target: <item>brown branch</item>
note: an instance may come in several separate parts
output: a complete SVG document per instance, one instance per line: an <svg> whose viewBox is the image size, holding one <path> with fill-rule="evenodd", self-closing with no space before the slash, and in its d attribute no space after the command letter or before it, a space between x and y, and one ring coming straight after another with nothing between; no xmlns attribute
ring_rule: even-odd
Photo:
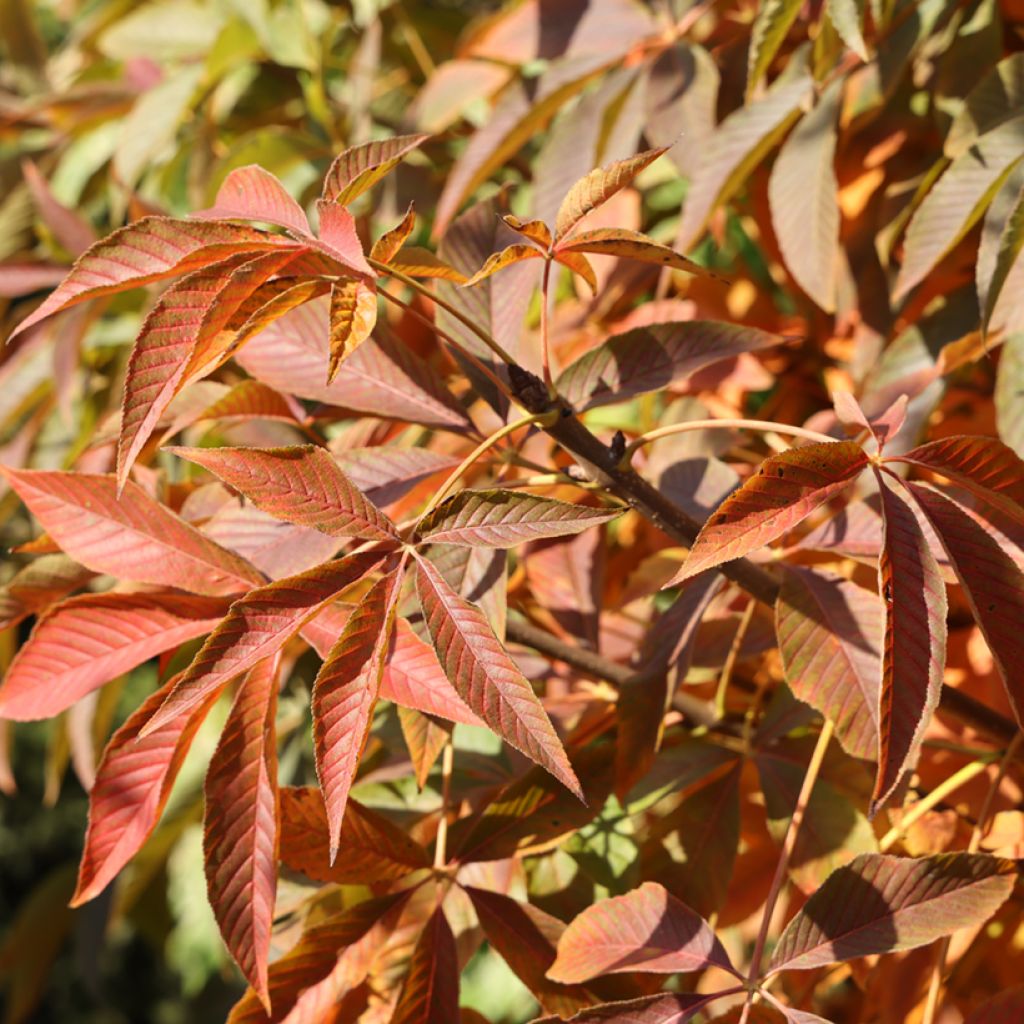
<svg viewBox="0 0 1024 1024"><path fill-rule="evenodd" d="M624 439L618 434L610 445L605 444L581 422L570 405L561 396L551 397L539 377L513 363L508 368L514 397L529 412L539 414L558 409L560 415L552 425L542 427L562 448L568 452L594 481L623 501L671 537L688 547L692 545L702 525L653 486L626 464ZM942 711L1004 743L1009 743L1019 731L1016 724L988 706L951 687L943 687L940 706ZM719 566L719 571L761 602L773 608L781 585L771 572L743 558ZM597 672L613 683L611 676Z"/></svg>

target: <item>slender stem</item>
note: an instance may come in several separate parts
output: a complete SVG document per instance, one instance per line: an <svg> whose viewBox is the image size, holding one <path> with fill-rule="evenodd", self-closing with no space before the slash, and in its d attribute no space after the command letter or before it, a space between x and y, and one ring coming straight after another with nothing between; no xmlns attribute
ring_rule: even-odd
<svg viewBox="0 0 1024 1024"><path fill-rule="evenodd" d="M366 262L379 273L399 281L428 298L436 305L442 308L475 334L496 355L507 364L515 363L513 358L489 333L451 304L437 296L435 292L421 282L395 269L387 264L368 257Z"/></svg>
<svg viewBox="0 0 1024 1024"><path fill-rule="evenodd" d="M506 436L523 427L528 426L545 418L544 414L533 414L526 417L504 425L484 440L462 461L444 482L428 503L421 515L425 516L440 504L460 478L471 468L480 456Z"/></svg>
<svg viewBox="0 0 1024 1024"><path fill-rule="evenodd" d="M750 598L743 612L723 667L716 692L715 705L719 719L726 717L726 696L735 664L738 659L739 652L748 631L756 606L756 601Z"/></svg>
<svg viewBox="0 0 1024 1024"><path fill-rule="evenodd" d="M705 429L741 429L758 430L807 439L822 443L835 443L837 439L828 435L804 428L762 420L736 418L738 419L714 419L696 420L668 425L643 434L627 445L625 455L627 459L638 449L657 439L679 433Z"/></svg>
<svg viewBox="0 0 1024 1024"><path fill-rule="evenodd" d="M937 786L911 808L901 819L898 824L889 830L879 842L879 851L886 852L904 836L907 830L926 813L951 793L984 771L991 762L985 760L977 760L966 764Z"/></svg>
<svg viewBox="0 0 1024 1024"><path fill-rule="evenodd" d="M550 273L552 260L549 254L545 260L541 283L541 302L540 319L541 353L543 380L550 395L554 396L555 392L550 367L549 328L549 299Z"/></svg>
<svg viewBox="0 0 1024 1024"><path fill-rule="evenodd" d="M752 1004L760 973L762 957L778 899L786 879L788 868L805 814L829 743L833 733L833 724L826 718L820 733L809 763L793 813L787 829L779 859L766 903L752 958L748 979L748 995L744 1016L750 1011L746 1009Z"/></svg>
<svg viewBox="0 0 1024 1024"><path fill-rule="evenodd" d="M1018 732L1009 745L1000 763L997 773L986 793L967 849L968 853L977 853L986 830L993 803L1003 780L1011 764L1017 755L1024 737L1024 732ZM934 967L930 980L927 1002L921 1024L933 1024L937 1013L951 937L947 936L940 941L937 948Z"/></svg>
<svg viewBox="0 0 1024 1024"><path fill-rule="evenodd" d="M453 770L454 750L452 738L450 736L444 746L442 756L442 804L435 845L434 865L435 869L442 869L446 861L447 855L446 847L448 824L447 816L449 810L451 783Z"/></svg>

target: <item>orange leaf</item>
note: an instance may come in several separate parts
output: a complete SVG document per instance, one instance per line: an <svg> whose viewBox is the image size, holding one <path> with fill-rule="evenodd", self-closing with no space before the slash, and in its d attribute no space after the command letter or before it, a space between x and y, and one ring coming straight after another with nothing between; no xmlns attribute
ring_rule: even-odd
<svg viewBox="0 0 1024 1024"><path fill-rule="evenodd" d="M567 253L585 253L616 256L659 265L702 276L718 277L713 272L672 249L657 242L638 232L616 228L603 228L579 233L566 241L559 243L556 250L560 257Z"/></svg>
<svg viewBox="0 0 1024 1024"><path fill-rule="evenodd" d="M334 379L342 363L372 332L377 320L377 296L376 287L357 280L335 282L331 289L329 345L330 349L330 360L328 372L328 384Z"/></svg>

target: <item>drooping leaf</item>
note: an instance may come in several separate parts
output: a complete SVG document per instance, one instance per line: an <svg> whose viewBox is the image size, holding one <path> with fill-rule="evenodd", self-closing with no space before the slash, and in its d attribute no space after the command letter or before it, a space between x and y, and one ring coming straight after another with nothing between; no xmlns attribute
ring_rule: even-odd
<svg viewBox="0 0 1024 1024"><path fill-rule="evenodd" d="M583 792L558 737L532 687L500 643L480 610L458 595L434 565L417 555L417 590L434 647L452 685L467 704L504 740L547 770L583 801Z"/></svg>
<svg viewBox="0 0 1024 1024"><path fill-rule="evenodd" d="M213 630L226 610L224 601L181 594L130 594L106 593L78 595L55 606L40 619L27 642L19 649L0 686L0 717L21 721L53 717L89 693L154 656Z"/></svg>
<svg viewBox="0 0 1024 1024"><path fill-rule="evenodd" d="M837 136L836 124L842 92L842 80L837 79L823 94L816 106L802 118L781 148L769 181L769 199L773 226L788 269L802 289L826 312L834 312L838 279L840 213L838 201L838 185L834 164ZM794 14L801 6L780 0L781 6L789 6Z"/></svg>
<svg viewBox="0 0 1024 1024"><path fill-rule="evenodd" d="M401 573L391 573L374 585L353 612L317 675L312 694L313 731L317 773L324 796L330 835L330 860L332 864L337 854L346 802L372 722L372 714L379 694L385 659L388 653Z"/></svg>
<svg viewBox="0 0 1024 1024"><path fill-rule="evenodd" d="M772 456L764 461L756 474L723 502L702 528L682 568L668 585L675 585L705 570L742 556L783 535L831 498L849 486L869 461L862 448L854 442L812 443Z"/></svg>
<svg viewBox="0 0 1024 1024"><path fill-rule="evenodd" d="M351 203L389 173L405 155L422 145L430 136L425 134L395 136L389 139L377 140L349 148L339 155L332 164L324 180L322 195L323 200L345 206Z"/></svg>
<svg viewBox="0 0 1024 1024"><path fill-rule="evenodd" d="M867 63L869 58L862 30L864 15L864 0L826 0L825 10L834 28L847 47Z"/></svg>
<svg viewBox="0 0 1024 1024"><path fill-rule="evenodd" d="M603 204L628 184L646 167L666 152L666 147L648 150L631 157L592 171L574 185L563 201L557 213L555 236L556 241L564 239L586 215Z"/></svg>
<svg viewBox="0 0 1024 1024"><path fill-rule="evenodd" d="M524 542L573 534L609 521L620 515L620 511L590 507L499 489L477 491L466 489L451 495L417 524L417 535L424 541L479 547L510 548Z"/></svg>
<svg viewBox="0 0 1024 1024"><path fill-rule="evenodd" d="M1005 179L1021 158L1021 148L1024 143L1024 118L1018 117L981 136L974 145L950 164L917 209L907 228L903 260L893 293L895 300L902 299L925 278L943 256L953 248L979 219Z"/></svg>
<svg viewBox="0 0 1024 1024"><path fill-rule="evenodd" d="M140 732L176 685L177 677L149 696L114 734L105 749L90 796L89 821L73 905L78 906L96 897L140 848L157 823L182 763L197 730L220 692L220 688L209 693L205 700L173 717L158 729L141 737Z"/></svg>
<svg viewBox="0 0 1024 1024"><path fill-rule="evenodd" d="M330 321L328 383L334 380L343 361L371 335L377 319L377 289L358 280L336 282L331 289Z"/></svg>
<svg viewBox="0 0 1024 1024"><path fill-rule="evenodd" d="M547 974L551 979L568 983L577 983L609 973L632 971L667 973L695 971L714 966L736 974L726 953L707 922L656 883L648 882L629 893L602 901L587 909L570 924L559 941L557 959Z"/></svg>
<svg viewBox="0 0 1024 1024"><path fill-rule="evenodd" d="M884 606L877 595L837 575L820 570L794 568L785 575L776 608L776 630L786 681L793 693L834 723L838 740L852 756L874 760L878 751L878 710Z"/></svg>
<svg viewBox="0 0 1024 1024"><path fill-rule="evenodd" d="M1024 631L1020 628L1024 618L1024 574L1019 566L978 520L954 502L929 487L910 485L911 492L935 530L964 590L1002 678L1013 710L1019 722L1024 720L1024 693L1019 670L1024 663Z"/></svg>
<svg viewBox="0 0 1024 1024"><path fill-rule="evenodd" d="M1014 884L1016 868L1013 862L984 855L956 853L911 859L877 854L860 855L849 865L834 872L785 928L771 959L770 973L782 970L805 970L872 954L911 949L970 926L982 924L1005 901Z"/></svg>
<svg viewBox="0 0 1024 1024"><path fill-rule="evenodd" d="M242 257L194 272L168 288L146 318L133 347L126 375L117 458L118 479L122 484L167 407L188 380L193 363L201 367L200 352L205 358L234 313L246 297L298 256L300 248L294 247L280 252L264 254L252 259Z"/></svg>
<svg viewBox="0 0 1024 1024"><path fill-rule="evenodd" d="M161 217L146 217L114 232L88 249L78 260L59 287L28 317L20 323L12 334L12 338L47 317L79 302L150 283L216 263L239 253L273 249L280 243L272 237L243 226L218 222L190 222Z"/></svg>
<svg viewBox="0 0 1024 1024"><path fill-rule="evenodd" d="M941 474L966 488L984 500L991 503L1020 523L1024 523L1024 460L1002 441L988 437L955 435L916 447L902 455L891 457L891 461L902 462Z"/></svg>
<svg viewBox="0 0 1024 1024"><path fill-rule="evenodd" d="M660 993L629 1000L606 1003L583 1010L569 1018L551 1016L535 1020L531 1024L684 1024L692 1019L712 1002L721 996L719 992L710 995L696 994L664 994Z"/></svg>
<svg viewBox="0 0 1024 1024"><path fill-rule="evenodd" d="M758 84L767 71L801 10L801 3L797 0L769 0L759 5L752 29L748 52L748 63L746 93L748 100L755 94Z"/></svg>
<svg viewBox="0 0 1024 1024"><path fill-rule="evenodd" d="M455 938L442 908L438 906L427 921L413 951L408 973L396 1008L390 1024L450 1024L458 1017L459 989L459 967Z"/></svg>
<svg viewBox="0 0 1024 1024"><path fill-rule="evenodd" d="M276 727L278 659L274 656L255 666L241 683L207 772L205 784L204 861L209 901L228 950L269 1011L270 1007L267 975L277 882L278 834L278 801Z"/></svg>
<svg viewBox="0 0 1024 1024"><path fill-rule="evenodd" d="M378 240L373 243L371 250L371 257L379 262L388 263L394 258L412 233L415 227L415 219L414 204L410 202L407 212L400 223L395 227L385 232Z"/></svg>
<svg viewBox="0 0 1024 1024"><path fill-rule="evenodd" d="M544 254L533 245L527 244L512 244L488 257L484 265L464 283L464 287L470 287L482 281L501 270L507 267L525 260L544 258Z"/></svg>
<svg viewBox="0 0 1024 1024"><path fill-rule="evenodd" d="M279 519L317 529L332 536L345 536L373 540L397 540L397 534L391 521L372 504L348 478L326 449L311 445L274 448L170 448L175 454L204 467L252 501L257 507Z"/></svg>
<svg viewBox="0 0 1024 1024"><path fill-rule="evenodd" d="M546 977L547 972L555 960L557 943L566 928L561 922L528 903L521 903L507 896L468 886L467 891L488 941L540 1003L544 1012L566 1016L594 1003L594 998L580 985L561 985Z"/></svg>
<svg viewBox="0 0 1024 1024"><path fill-rule="evenodd" d="M685 271L692 274L716 276L699 264L638 232L620 228L602 228L581 232L558 244L555 256L562 262L567 253L583 254L610 255Z"/></svg>
<svg viewBox="0 0 1024 1024"><path fill-rule="evenodd" d="M349 797L342 825L338 857L330 864L330 838L323 796L317 787L283 787L280 793L281 820L280 831L280 855L282 863L290 869L301 872L314 881L359 884L398 879L430 864L426 851L407 832L379 814Z"/></svg>
<svg viewBox="0 0 1024 1024"><path fill-rule="evenodd" d="M633 329L612 337L571 364L560 376L557 382L559 392L580 411L602 405L626 400L640 394L665 388L718 361L779 344L782 338L751 328L711 321L688 322L655 324Z"/></svg>
<svg viewBox="0 0 1024 1024"><path fill-rule="evenodd" d="M879 565L880 588L885 606L885 627L882 658L882 677L879 701L879 735L878 774L871 804L872 814L887 799L905 771L914 764L921 741L940 697L945 659L947 598L944 581L913 510L892 485L879 479L883 518L883 548Z"/></svg>
<svg viewBox="0 0 1024 1024"><path fill-rule="evenodd" d="M300 235L310 235L311 231L305 213L276 177L261 166L251 164L232 170L226 177L218 190L213 207L192 216L203 219L239 219L266 222L290 229Z"/></svg>
<svg viewBox="0 0 1024 1024"><path fill-rule="evenodd" d="M557 262L567 267L574 273L581 277L590 288L593 295L597 296L598 286L596 274L590 261L581 253L563 249L555 257Z"/></svg>
<svg viewBox="0 0 1024 1024"><path fill-rule="evenodd" d="M179 588L196 593L217 596L243 592L262 582L258 572L235 555L211 541L129 481L120 498L116 497L117 484L114 476L39 470L15 470L0 466L0 471L46 530L68 555L98 573L108 573L124 580Z"/></svg>
<svg viewBox="0 0 1024 1024"><path fill-rule="evenodd" d="M232 605L226 617L207 640L171 693L143 730L148 734L204 699L207 693L217 690L226 682L276 653L311 618L342 591L374 568L382 559L381 553L356 553L253 590Z"/></svg>

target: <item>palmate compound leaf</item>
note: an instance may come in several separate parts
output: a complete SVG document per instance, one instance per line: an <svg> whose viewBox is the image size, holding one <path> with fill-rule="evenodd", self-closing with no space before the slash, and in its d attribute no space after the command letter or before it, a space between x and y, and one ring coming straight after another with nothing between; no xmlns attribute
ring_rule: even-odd
<svg viewBox="0 0 1024 1024"><path fill-rule="evenodd" d="M1021 678L1021 667L1024 663L1024 574L995 538L984 527L983 522L940 493L928 487L910 484L911 493L933 526L970 603L973 612L999 671L1018 722L1024 721L1024 685Z"/></svg>
<svg viewBox="0 0 1024 1024"><path fill-rule="evenodd" d="M334 161L328 171L323 184L322 200L344 206L352 202L390 172L405 155L422 145L430 136L426 134L397 135L389 139L377 140L352 147L341 153Z"/></svg>
<svg viewBox="0 0 1024 1024"><path fill-rule="evenodd" d="M667 973L698 971L713 965L737 975L726 953L707 922L657 883L648 882L631 892L599 902L583 911L568 927L559 941L557 959L548 972L548 978L567 983L578 983L609 973L632 971Z"/></svg>
<svg viewBox="0 0 1024 1024"><path fill-rule="evenodd" d="M119 498L114 476L39 470L17 470L0 467L1 473L51 537L70 557L98 573L107 573L122 580L179 588L195 593L216 596L241 593L262 582L262 576L245 561L213 542L152 498L130 480Z"/></svg>
<svg viewBox="0 0 1024 1024"><path fill-rule="evenodd" d="M427 921L413 951L408 973L394 1013L390 1024L450 1024L458 1019L459 989L459 965L455 938L442 907L438 906Z"/></svg>
<svg viewBox="0 0 1024 1024"><path fill-rule="evenodd" d="M983 924L1010 895L1018 871L1014 862L985 855L953 853L912 859L878 854L864 854L833 873L786 927L773 954L768 973L784 970L805 970L866 956L915 948L964 928Z"/></svg>
<svg viewBox="0 0 1024 1024"><path fill-rule="evenodd" d="M889 796L906 770L914 765L922 739L939 699L945 663L947 598L943 577L914 512L901 492L878 474L883 518L883 545L879 565L880 588L885 609L879 717L878 772L870 810L872 815Z"/></svg>
<svg viewBox="0 0 1024 1024"><path fill-rule="evenodd" d="M59 603L40 618L27 642L18 651L0 686L0 717L21 721L52 717L64 711L81 698L154 656L211 631L225 614L225 601L182 594L133 594L105 593L80 595Z"/></svg>
<svg viewBox="0 0 1024 1024"><path fill-rule="evenodd" d="M291 230L300 235L310 235L311 231L305 212L286 190L280 181L270 172L258 165L247 165L235 169L228 174L219 188L212 208L193 214L196 219L242 219L271 223Z"/></svg>
<svg viewBox="0 0 1024 1024"><path fill-rule="evenodd" d="M431 865L426 850L404 830L376 812L349 797L342 826L338 858L330 864L330 839L323 796L317 787L283 787L280 792L280 859L287 868L304 874L313 881L358 884L398 879Z"/></svg>
<svg viewBox="0 0 1024 1024"><path fill-rule="evenodd" d="M398 535L389 518L372 504L346 475L327 450L313 445L271 448L168 448L175 454L204 467L247 498L260 509L281 520L317 529L329 535L353 537L369 540L397 540Z"/></svg>
<svg viewBox="0 0 1024 1024"><path fill-rule="evenodd" d="M227 949L269 1011L267 969L277 885L278 836L278 808L276 718L278 682L278 658L273 656L254 666L240 684L205 779L204 858L208 897Z"/></svg>
<svg viewBox="0 0 1024 1024"><path fill-rule="evenodd" d="M312 698L313 732L317 774L324 797L330 836L330 863L337 855L346 803L371 726L373 710L379 695L384 664L388 653L402 573L394 571L374 585L355 609L321 667L314 684Z"/></svg>
<svg viewBox="0 0 1024 1024"><path fill-rule="evenodd" d="M582 411L598 406L627 400L640 394L663 389L718 361L779 344L783 338L755 329L712 321L687 321L651 325L633 329L612 337L576 360L558 377L557 388L571 405Z"/></svg>
<svg viewBox="0 0 1024 1024"><path fill-rule="evenodd" d="M379 552L356 553L252 590L232 605L227 615L207 640L164 703L143 730L146 735L203 700L207 693L217 690L230 679L254 667L258 662L277 653L294 634L342 591L372 570L385 556Z"/></svg>
<svg viewBox="0 0 1024 1024"><path fill-rule="evenodd" d="M417 554L417 591L430 635L442 666L454 688L469 706L497 735L547 770L582 801L583 792L557 735L531 685L497 639L482 612L475 606L458 595L432 563Z"/></svg>
<svg viewBox="0 0 1024 1024"><path fill-rule="evenodd" d="M356 280L334 282L330 294L330 322L329 339L330 359L327 378L329 384L333 381L343 361L370 336L376 323L377 315L377 292L375 286Z"/></svg>
<svg viewBox="0 0 1024 1024"><path fill-rule="evenodd" d="M177 676L147 698L114 734L105 748L90 795L89 822L72 906L78 906L96 897L112 880L140 848L156 825L169 796L175 779L195 734L223 687L211 690L202 701L168 720L159 728L143 737L140 732L176 685Z"/></svg>
<svg viewBox="0 0 1024 1024"><path fill-rule="evenodd" d="M47 317L82 301L137 287L213 264L240 253L270 250L281 244L281 240L246 226L221 222L194 222L161 217L146 217L114 232L93 245L79 258L58 288L28 317L20 323L12 334L12 338Z"/></svg>
<svg viewBox="0 0 1024 1024"><path fill-rule="evenodd" d="M764 461L758 471L724 501L708 520L697 537L685 563L669 585L675 585L710 568L743 556L780 537L834 496L849 486L869 461L863 449L853 441L805 445L770 457Z"/></svg>
<svg viewBox="0 0 1024 1024"><path fill-rule="evenodd" d="M666 152L667 147L648 150L592 171L573 185L560 206L556 218L555 242L563 239L589 213L600 206L627 185L646 167Z"/></svg>
<svg viewBox="0 0 1024 1024"><path fill-rule="evenodd" d="M873 760L878 753L878 712L884 609L880 596L833 573L794 567L785 575L776 607L776 631L787 684L795 695L834 723L838 740L852 756Z"/></svg>
<svg viewBox="0 0 1024 1024"><path fill-rule="evenodd" d="M501 489L462 490L444 501L417 524L417 535L424 541L474 547L509 548L525 542L574 534L617 518L622 512L617 509L603 509L579 505Z"/></svg>
<svg viewBox="0 0 1024 1024"><path fill-rule="evenodd" d="M991 503L1020 523L1024 523L1024 460L1010 447L997 439L989 437L955 435L919 446L901 455L892 457L890 461L907 463L917 468L933 471L951 479L986 501Z"/></svg>
<svg viewBox="0 0 1024 1024"><path fill-rule="evenodd" d="M692 1019L714 1001L724 995L733 993L739 989L705 995L696 993L686 994L668 994L660 993L635 999L602 1004L583 1010L569 1018L553 1016L535 1019L531 1024L684 1024Z"/></svg>
<svg viewBox="0 0 1024 1024"><path fill-rule="evenodd" d="M222 332L245 301L269 279L284 269L302 253L301 247L294 246L249 258L247 254L195 272L176 282L164 292L145 319L133 347L126 373L117 456L117 476L122 487L135 460L145 445L171 401L190 380L193 360L203 352L211 370L215 362L208 350L216 349Z"/></svg>

